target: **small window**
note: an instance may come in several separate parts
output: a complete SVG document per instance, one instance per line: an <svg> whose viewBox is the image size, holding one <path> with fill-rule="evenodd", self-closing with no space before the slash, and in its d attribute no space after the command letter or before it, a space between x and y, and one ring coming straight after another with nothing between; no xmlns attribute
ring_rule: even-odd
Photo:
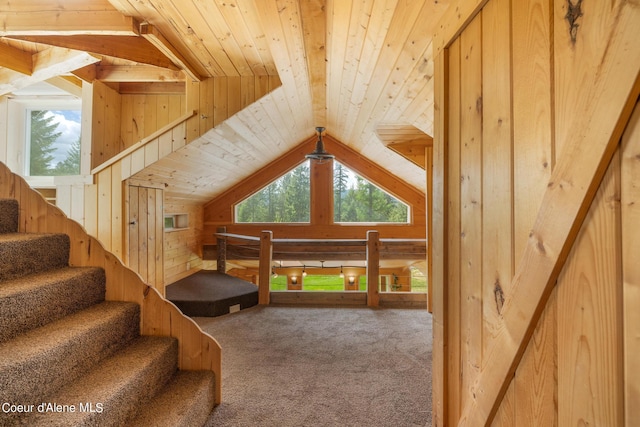
<svg viewBox="0 0 640 427"><path fill-rule="evenodd" d="M81 111L77 109L60 110L36 109L26 109L27 117L25 121L27 128L25 133L26 144L25 155L26 159L25 172L27 176L47 176L80 175L81 149Z"/></svg>
<svg viewBox="0 0 640 427"><path fill-rule="evenodd" d="M186 229L189 227L189 223L188 214L164 214L164 227L165 231L174 231Z"/></svg>

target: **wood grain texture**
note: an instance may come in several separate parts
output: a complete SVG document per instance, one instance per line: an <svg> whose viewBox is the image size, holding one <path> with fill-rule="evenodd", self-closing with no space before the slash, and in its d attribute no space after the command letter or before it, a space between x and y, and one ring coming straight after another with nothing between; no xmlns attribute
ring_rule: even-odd
<svg viewBox="0 0 640 427"><path fill-rule="evenodd" d="M622 324L619 320L622 312L622 290L620 240L620 158L616 153L605 175L558 282L558 306L563 308L558 313L558 395L563 397L563 404L558 406L558 425L623 425L622 336Z"/></svg>
<svg viewBox="0 0 640 427"><path fill-rule="evenodd" d="M446 425L456 422L460 416L461 406L461 325L460 321L461 311L461 266L460 256L461 246L460 241L461 229L460 210L461 212L460 187L461 171L460 167L461 145L461 131L460 127L461 113L461 58L460 41L456 40L449 49L448 63L449 67L448 78L449 84L446 111L449 122L447 133L446 163L445 167L447 171L446 207L447 215L447 258L451 264L447 267L446 288L447 286L448 303L445 308L447 331L447 338L448 353L447 357L449 380L446 386L447 390L447 405L448 409Z"/></svg>
<svg viewBox="0 0 640 427"><path fill-rule="evenodd" d="M464 407L471 398L472 387L483 363L482 278L483 267L482 260L483 219L482 168L482 151L483 147L482 132L483 105L482 96L482 21L478 18L470 23L460 38L461 64L460 101L461 107L460 130L460 292L461 375L462 381L461 405Z"/></svg>
<svg viewBox="0 0 640 427"><path fill-rule="evenodd" d="M640 407L637 403L640 399L640 360L637 356L640 349L640 313L637 308L640 303L640 265L637 261L637 255L640 250L640 232L637 226L640 222L640 151L640 107L637 103L633 115L622 139L621 154L621 225L623 232L621 237L623 310L622 319L624 326L624 380L624 425L630 427L640 423Z"/></svg>

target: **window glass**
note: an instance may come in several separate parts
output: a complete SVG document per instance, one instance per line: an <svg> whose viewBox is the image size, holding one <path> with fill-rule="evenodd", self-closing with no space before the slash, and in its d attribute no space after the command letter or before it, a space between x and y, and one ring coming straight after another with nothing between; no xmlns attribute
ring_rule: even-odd
<svg viewBox="0 0 640 427"><path fill-rule="evenodd" d="M408 223L409 209L407 205L360 176L338 162L334 162L334 222L367 223Z"/></svg>
<svg viewBox="0 0 640 427"><path fill-rule="evenodd" d="M302 223L310 221L310 178L309 161L305 162L243 201L237 205L235 214L236 222L245 223Z"/></svg>
<svg viewBox="0 0 640 427"><path fill-rule="evenodd" d="M27 111L26 129L26 174L30 176L43 176L80 175L81 143L81 110L60 110L32 109Z"/></svg>

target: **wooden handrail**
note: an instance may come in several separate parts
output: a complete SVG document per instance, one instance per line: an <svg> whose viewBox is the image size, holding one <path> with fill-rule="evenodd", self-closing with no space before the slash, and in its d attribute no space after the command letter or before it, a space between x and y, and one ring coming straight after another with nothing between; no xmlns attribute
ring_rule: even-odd
<svg viewBox="0 0 640 427"><path fill-rule="evenodd" d="M374 307L379 305L379 289L380 259L394 259L401 255L400 260L413 254L410 250L405 254L400 254L387 248L387 254L383 253L385 246L399 247L393 244L407 244L411 247L424 243L426 248L426 239L379 239L379 231L369 230L366 239L273 239L271 231L263 231L259 237L222 232L214 233L220 242L225 242L224 259L218 254L218 263L226 264L226 255L233 251L226 243L226 239L240 240L251 243L243 246L244 253L248 250L257 253L250 258L259 260L258 270L259 304L270 304L270 291L269 287L272 268L272 260L275 254L276 259L282 259L282 251L275 251L274 246L289 246L305 249L299 254L320 256L326 261L331 249L335 256L344 257L352 257L354 250L349 251L349 248L363 246L357 252L363 254L363 258L366 262L367 288L367 305ZM347 248L337 252L336 247ZM415 255L425 255L416 253Z"/></svg>
<svg viewBox="0 0 640 427"><path fill-rule="evenodd" d="M166 133L196 115L196 111L191 111L171 122L129 147L95 168L91 172L92 176L123 159L127 156L143 147L160 136Z"/></svg>

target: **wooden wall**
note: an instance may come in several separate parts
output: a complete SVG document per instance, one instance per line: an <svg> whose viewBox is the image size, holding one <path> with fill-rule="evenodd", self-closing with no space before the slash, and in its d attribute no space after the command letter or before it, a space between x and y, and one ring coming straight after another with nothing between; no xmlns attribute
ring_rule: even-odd
<svg viewBox="0 0 640 427"><path fill-rule="evenodd" d="M167 241L156 234L154 245L162 238L161 250L142 254L134 253L129 247L128 213L125 204L128 197L124 181L130 184L160 191L172 182L169 174L164 182L157 180L150 182L133 176L162 157L172 153L201 136L213 127L264 95L279 84L278 77L256 76L257 77L211 78L201 82L188 82L185 95L148 95L120 94L108 86L99 82L94 83L92 132L93 144L94 184L85 186L84 225L89 233L98 237L102 244L122 260L138 260L142 258L164 259L163 280L158 272L148 277L149 269L138 263L132 264L133 269L164 293L164 286L202 266L200 233L202 229L202 215L196 206L165 199L164 209L154 209L155 224L162 224L164 212L171 213L175 209L193 212L193 221L188 230L166 233ZM167 250L167 258L159 252ZM182 167L192 167L188 162Z"/></svg>
<svg viewBox="0 0 640 427"><path fill-rule="evenodd" d="M184 114L186 110L186 94L121 94L109 86L99 81L94 81L93 87L92 157L91 168L95 168L111 158Z"/></svg>
<svg viewBox="0 0 640 427"><path fill-rule="evenodd" d="M444 22L436 62L436 129L434 141L434 210L433 261L434 295L434 425L559 426L572 425L633 426L640 422L638 406L640 375L637 353L640 324L634 307L640 306L640 277L629 256L639 247L638 195L640 106L631 120L619 147L620 138L638 94L640 51L632 33L640 23L640 12L624 2L585 2L573 29L566 18L568 2L556 0L494 0L463 2Z"/></svg>
<svg viewBox="0 0 640 427"><path fill-rule="evenodd" d="M184 202L167 200L165 204L165 214L188 214L189 221L188 228L184 230L165 232L164 239L164 265L165 283L170 284L194 272L207 267L211 267L211 265L204 265L208 262L202 260L202 250L203 238L202 234L203 226L203 209L202 205L186 204Z"/></svg>

